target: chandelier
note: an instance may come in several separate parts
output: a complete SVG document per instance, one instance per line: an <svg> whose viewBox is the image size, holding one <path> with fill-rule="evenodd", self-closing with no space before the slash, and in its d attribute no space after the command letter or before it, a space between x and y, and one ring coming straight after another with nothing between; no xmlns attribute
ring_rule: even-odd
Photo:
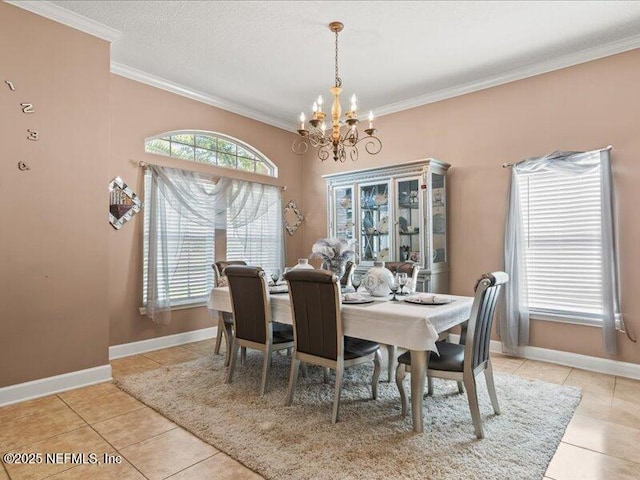
<svg viewBox="0 0 640 480"><path fill-rule="evenodd" d="M338 34L345 26L340 22L334 21L329 24L329 29L335 33L335 85L329 89L333 97L333 103L331 107L331 125L328 129L325 119L326 115L322 110L323 100L320 94L314 103L312 116L309 122L309 129L306 128L304 112L300 116L300 127L297 131L299 135L291 147L296 154L304 154L310 146L318 149L317 153L320 160L325 162L332 154L334 161L346 162L347 157L353 161L357 160L359 155L358 145L363 144L366 151L372 155L378 154L382 148L382 142L375 136L376 130L373 126L373 112L368 113L368 128L364 130L365 135L361 138L357 127L359 123L355 93L351 98L350 110L346 114L346 118L342 119L342 109L339 96L342 91L342 81L339 76L338 65Z"/></svg>

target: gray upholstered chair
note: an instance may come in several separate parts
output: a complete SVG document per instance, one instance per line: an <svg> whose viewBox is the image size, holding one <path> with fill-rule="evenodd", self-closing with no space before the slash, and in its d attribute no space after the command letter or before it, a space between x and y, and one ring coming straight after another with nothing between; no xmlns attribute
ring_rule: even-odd
<svg viewBox="0 0 640 480"><path fill-rule="evenodd" d="M271 322L271 308L264 271L259 267L234 265L226 267L225 272L228 280L233 312L234 332L231 350L231 357L227 379L227 383L231 383L238 354L239 347L261 350L264 354L262 378L260 392L261 397L265 393L272 351L293 348L293 330L291 326Z"/></svg>
<svg viewBox="0 0 640 480"><path fill-rule="evenodd" d="M500 296L502 286L508 282L510 276L503 272L495 272L482 275L476 285L474 300L468 325L464 344L455 344L444 342L435 342L440 356L433 354L429 355L427 376L431 379L432 377L457 380L461 394L460 382L462 381L466 389L472 418L477 438L484 438L482 423L478 403L476 384L476 378L480 373L484 372L490 398L495 414L500 414L500 410L494 384L493 373L490 357L490 344L491 330L496 304ZM404 387L403 380L411 364L411 355L407 352L398 358L398 366L396 372L396 380L401 398L403 416L408 412L408 399Z"/></svg>
<svg viewBox="0 0 640 480"><path fill-rule="evenodd" d="M414 290L417 286L417 282L420 269L421 268L419 264L409 261L403 262L385 262L385 267L395 275L397 273L406 273L411 282ZM391 382L393 377L393 372L395 368L397 351L396 346L390 345L386 346L388 353L388 363L387 367L388 381Z"/></svg>
<svg viewBox="0 0 640 480"><path fill-rule="evenodd" d="M233 335L233 317L231 313L227 312L221 312L218 318L217 335L214 350L214 354L219 355L222 338L224 337L226 345L226 356L225 365L228 366L230 359L230 348ZM217 287L227 286L227 280L224 271L227 266L232 265L247 265L245 261L216 261L212 266L214 273L214 285Z"/></svg>
<svg viewBox="0 0 640 480"><path fill-rule="evenodd" d="M373 358L374 366L372 381L372 397L377 399L377 387L380 371L381 357L378 343L356 338L344 336L341 313L341 292L338 280L331 272L322 270L293 270L284 275L289 285L295 340L286 406L291 406L294 396L300 362L310 363L335 370L335 391L332 415L332 424L338 420L339 414L340 397L344 368L368 362Z"/></svg>

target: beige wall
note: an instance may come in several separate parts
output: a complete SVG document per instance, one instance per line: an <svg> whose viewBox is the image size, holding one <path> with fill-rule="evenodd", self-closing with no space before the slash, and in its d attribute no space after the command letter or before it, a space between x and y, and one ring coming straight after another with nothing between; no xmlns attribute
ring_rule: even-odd
<svg viewBox="0 0 640 480"><path fill-rule="evenodd" d="M295 134L238 115L115 75L111 75L111 156L108 168L110 177L120 175L141 197L143 193L143 170L133 163L141 160L194 169L193 164L144 153L144 138L171 130L190 129L214 131L236 138L258 149L278 166L279 178L274 182L287 187L284 193L284 203L292 199L300 203L302 199L302 163L300 158L292 153L291 146ZM170 326L157 325L138 313L142 297L142 231L143 215L139 214L119 231L111 230L107 233L109 246L109 286L110 345L115 345L207 327L214 325L204 307L173 311ZM293 236L286 235L287 264L293 264L302 250L302 229ZM262 181L264 177L246 174L239 177ZM220 256L221 244L217 244L216 255ZM226 175L230 170L222 170Z"/></svg>
<svg viewBox="0 0 640 480"><path fill-rule="evenodd" d="M376 124L385 147L377 157L362 155L357 163L334 164L331 160L323 164L307 153L304 175L304 204L307 217L303 249L309 251L314 240L326 235L326 207L324 174L401 163L430 156L451 163L449 191L451 284L451 293L470 295L476 278L480 273L500 268L507 192L510 172L500 165L557 150L588 150L612 144L615 148L612 155L618 202L623 313L631 330L640 334L640 268L639 260L640 226L636 213L640 200L639 128L640 110L640 49L379 118ZM604 357L600 328L534 321L531 330L531 344L535 346ZM614 359L640 363L640 348L619 334L620 355Z"/></svg>
<svg viewBox="0 0 640 480"><path fill-rule="evenodd" d="M108 196L109 124L109 43L0 1L0 130L2 137L2 152L0 156L0 304L0 387L107 364L109 339L107 234L111 228L106 221ZM33 103L37 112L24 115L19 108L21 102ZM40 137L37 142L26 141L26 128L38 130ZM17 162L24 161L32 168L29 172L19 172ZM16 92L10 92L4 80L14 81Z"/></svg>

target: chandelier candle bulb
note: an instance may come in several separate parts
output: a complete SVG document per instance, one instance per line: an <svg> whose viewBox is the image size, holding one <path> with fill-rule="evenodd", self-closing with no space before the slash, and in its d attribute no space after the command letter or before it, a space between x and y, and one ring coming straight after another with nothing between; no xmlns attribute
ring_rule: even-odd
<svg viewBox="0 0 640 480"><path fill-rule="evenodd" d="M357 108L356 100L356 96L354 93L351 98L351 112L355 115Z"/></svg>
<svg viewBox="0 0 640 480"><path fill-rule="evenodd" d="M368 118L369 122L369 129L373 129L373 124L374 116L372 111L370 111L369 114Z"/></svg>
<svg viewBox="0 0 640 480"><path fill-rule="evenodd" d="M300 120L301 124L300 128L301 130L305 130L305 117L304 113L301 113L300 116Z"/></svg>
<svg viewBox="0 0 640 480"><path fill-rule="evenodd" d="M317 99L318 112L322 112L322 108L323 100L321 95L319 95Z"/></svg>

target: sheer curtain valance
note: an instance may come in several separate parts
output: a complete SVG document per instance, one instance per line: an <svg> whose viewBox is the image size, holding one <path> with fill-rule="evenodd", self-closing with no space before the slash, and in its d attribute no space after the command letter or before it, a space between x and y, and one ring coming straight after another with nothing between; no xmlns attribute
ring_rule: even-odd
<svg viewBox="0 0 640 480"><path fill-rule="evenodd" d="M505 353L515 354L519 345L527 345L529 338L529 320L532 308L531 299L536 293L558 299L559 292L545 293L538 284L534 293L532 274L539 276L542 270L556 278L562 278L561 289L576 292L573 302L579 302L580 295L584 295L570 278L578 272L587 271L583 254L572 272L567 271L577 257L571 258L576 249L592 248L589 267L596 269L592 272L594 289L589 291L588 299L595 304L596 316L601 323L605 348L608 354L617 354L616 329L622 328L620 305L613 187L609 149L587 152L555 152L544 157L527 159L512 165L504 243L504 256L505 270L512 278L504 291L505 299L498 314L498 330ZM527 265L528 253L544 242L545 257L533 259L535 265ZM587 181L594 183L591 194L584 196L571 190L570 184L585 185ZM587 227L582 219L589 208L595 213ZM535 277L541 285L549 281L545 288L553 290L554 282ZM535 191L532 184L536 176L539 180ZM570 216L577 211L582 211L577 217ZM584 233L587 229L593 240ZM537 228L535 239L531 233Z"/></svg>
<svg viewBox="0 0 640 480"><path fill-rule="evenodd" d="M192 222L211 231L232 229L236 231L250 229L252 225L258 225L265 214L276 209L281 213L281 191L279 187L221 177L216 177L198 172L176 169L149 164L147 174L151 177L146 201L149 224L147 244L147 267L146 276L147 282L146 315L157 323L166 324L170 322L171 312L170 283L174 274L171 267L178 263L174 260L180 255L185 233L181 228L167 229L167 207L177 212L180 222ZM276 250L280 261L282 257L282 246L271 245Z"/></svg>

